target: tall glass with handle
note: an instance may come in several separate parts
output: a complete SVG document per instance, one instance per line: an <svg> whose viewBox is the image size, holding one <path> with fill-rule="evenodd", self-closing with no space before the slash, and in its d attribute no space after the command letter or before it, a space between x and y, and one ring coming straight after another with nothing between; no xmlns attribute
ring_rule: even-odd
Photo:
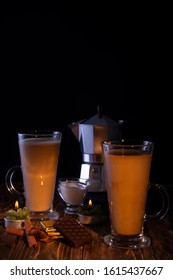
<svg viewBox="0 0 173 280"><path fill-rule="evenodd" d="M111 233L104 237L104 242L110 246L124 248L131 248L133 249L145 247L150 245L150 240L148 236L144 235L144 226L146 202L149 185L150 172L154 145L152 141L136 140L123 140L119 141L102 141L103 155L104 169L106 185L108 197L110 215L111 225ZM159 213L162 218L168 209L163 208Z"/></svg>
<svg viewBox="0 0 173 280"><path fill-rule="evenodd" d="M13 174L19 169L21 169L23 178L24 191L24 195L26 200L26 205L30 211L31 218L46 219L54 219L58 218L58 213L55 211L53 211L53 201L55 188L59 156L62 133L58 131L42 130L34 131L22 131L17 134L18 138L18 142L21 162L21 166L15 166L10 169L7 173L5 178L6 182L7 189L11 192L15 192L20 195L20 194L16 189L13 182Z"/></svg>

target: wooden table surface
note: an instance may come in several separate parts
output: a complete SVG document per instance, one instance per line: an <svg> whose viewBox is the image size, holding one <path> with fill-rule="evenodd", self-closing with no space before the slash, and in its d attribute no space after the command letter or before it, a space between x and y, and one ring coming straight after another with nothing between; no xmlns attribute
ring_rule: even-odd
<svg viewBox="0 0 173 280"><path fill-rule="evenodd" d="M170 196L170 208L166 216L162 220L150 219L145 223L145 228L146 234L151 238L151 246L146 248L133 250L127 249L112 248L106 245L103 241L103 236L110 232L109 216L102 224L94 225L85 225L93 237L93 242L78 248L74 248L70 246L62 239L58 239L48 243L39 242L39 249L29 248L26 238L6 233L4 225L4 218L5 212L14 202L15 198L8 198L8 194L2 194L2 186L1 189L0 216L0 259L3 260L173 260L173 226L172 195L173 185L168 187L168 192ZM63 203L57 195L54 204L62 217L63 215ZM40 227L40 221L32 221L34 226Z"/></svg>

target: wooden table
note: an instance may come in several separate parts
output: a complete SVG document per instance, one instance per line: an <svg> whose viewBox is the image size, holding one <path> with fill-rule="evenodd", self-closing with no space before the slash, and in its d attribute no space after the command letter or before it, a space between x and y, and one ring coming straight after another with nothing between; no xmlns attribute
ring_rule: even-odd
<svg viewBox="0 0 173 280"><path fill-rule="evenodd" d="M3 195L3 202L1 196L0 213L0 259L3 260L173 260L173 215L172 206L163 220L148 220L145 225L146 234L151 238L151 246L146 248L133 250L127 249L112 248L108 246L103 242L103 236L110 232L109 216L102 224L96 225L85 225L93 237L93 242L79 248L74 248L70 246L62 239L55 240L50 243L39 242L39 249L29 248L28 245L27 240L18 236L6 233L4 226L4 219L3 219L5 211L14 203L14 199L8 200L6 195ZM59 197L56 197L54 204L55 204L61 216L63 215L63 204ZM170 196L172 205L172 194L173 186L168 187L168 191ZM33 221L33 225L39 227L41 223L38 221Z"/></svg>

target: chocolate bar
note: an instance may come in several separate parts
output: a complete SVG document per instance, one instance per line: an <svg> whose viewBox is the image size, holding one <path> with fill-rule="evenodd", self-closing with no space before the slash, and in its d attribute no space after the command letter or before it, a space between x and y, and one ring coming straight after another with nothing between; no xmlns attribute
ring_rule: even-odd
<svg viewBox="0 0 173 280"><path fill-rule="evenodd" d="M92 236L83 225L79 224L77 221L72 218L69 218L65 216L63 217L58 219L54 225L55 228L61 233L71 246L75 247L76 248L84 245L89 243L93 240Z"/></svg>

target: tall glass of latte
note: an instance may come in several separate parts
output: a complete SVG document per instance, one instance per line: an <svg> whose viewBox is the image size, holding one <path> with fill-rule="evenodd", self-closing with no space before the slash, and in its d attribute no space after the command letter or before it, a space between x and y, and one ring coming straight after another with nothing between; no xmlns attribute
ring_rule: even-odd
<svg viewBox="0 0 173 280"><path fill-rule="evenodd" d="M49 218L54 219L58 217L58 213L53 210L53 201L56 182L58 163L60 148L62 133L58 131L44 131L23 131L18 133L18 141L21 163L21 167L23 179L24 190L24 194L26 202L26 207L28 207L30 211L31 218L45 219ZM12 178L11 174L13 174L18 167L14 167L7 172L6 179L6 183L9 189L15 188L12 184Z"/></svg>
<svg viewBox="0 0 173 280"><path fill-rule="evenodd" d="M111 223L111 234L109 234L104 237L104 241L107 245L124 248L139 248L151 245L150 244L150 239L146 236L145 236L143 231L147 194L149 186L149 180L153 149L153 143L149 141L142 141L136 140L134 141L126 140L120 141L102 141L104 169L109 206Z"/></svg>

